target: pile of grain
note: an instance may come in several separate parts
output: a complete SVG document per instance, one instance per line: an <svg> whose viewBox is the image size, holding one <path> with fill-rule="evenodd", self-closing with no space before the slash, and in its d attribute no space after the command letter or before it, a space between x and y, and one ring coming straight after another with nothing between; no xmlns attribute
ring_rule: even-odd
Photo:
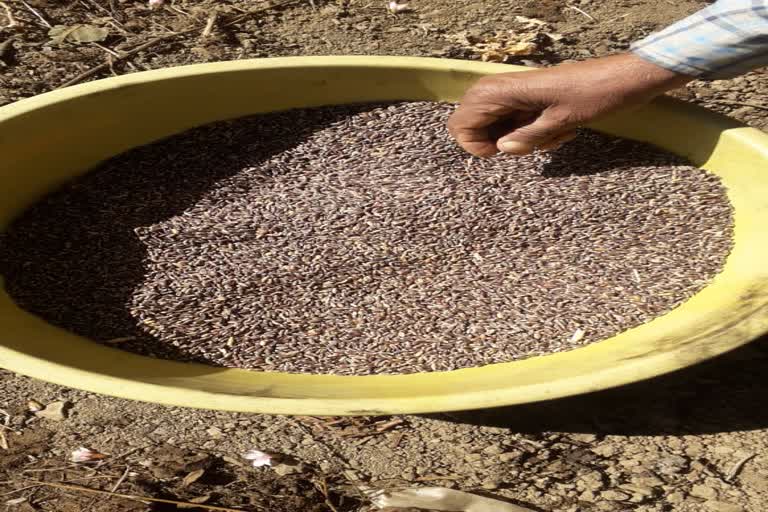
<svg viewBox="0 0 768 512"><path fill-rule="evenodd" d="M16 221L4 238L2 268L10 292L23 307L75 332L124 349L158 357L264 370L348 374L406 373L463 368L565 350L614 335L664 313L696 293L718 272L732 244L731 210L718 179L662 151L641 144L587 132L557 152L524 157L470 158L455 145L444 127L451 105L416 102L319 108L269 114L202 127L119 156L46 198Z"/></svg>

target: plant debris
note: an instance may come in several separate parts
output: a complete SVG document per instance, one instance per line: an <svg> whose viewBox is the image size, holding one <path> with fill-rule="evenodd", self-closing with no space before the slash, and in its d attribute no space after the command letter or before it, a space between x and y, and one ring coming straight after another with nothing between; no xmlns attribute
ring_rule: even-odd
<svg viewBox="0 0 768 512"><path fill-rule="evenodd" d="M446 38L479 55L483 61L492 62L506 62L512 58L537 54L542 52L544 48L550 44L551 38L546 34L538 31L526 32L519 32L512 30L498 32L492 36L482 37L472 36L466 31L456 34L446 35Z"/></svg>
<svg viewBox="0 0 768 512"><path fill-rule="evenodd" d="M397 14L412 11L408 3L399 3L398 1L392 0L387 4L387 8L389 12L393 14Z"/></svg>
<svg viewBox="0 0 768 512"><path fill-rule="evenodd" d="M440 487L424 487L382 492L372 497L373 504L381 509L392 508L411 508L437 511L456 512L534 512L530 509L521 507L505 501Z"/></svg>
<svg viewBox="0 0 768 512"><path fill-rule="evenodd" d="M68 416L68 412L72 405L70 402L64 401L57 401L46 405L44 408L35 410L33 411L35 416L53 421L64 421ZM29 405L30 410L40 404L33 404L34 401L30 401Z"/></svg>
<svg viewBox="0 0 768 512"><path fill-rule="evenodd" d="M35 413L36 413L45 409L45 406L36 400L32 399L31 399L27 401L27 408L30 412Z"/></svg>
<svg viewBox="0 0 768 512"><path fill-rule="evenodd" d="M182 479L182 487L186 487L197 481L199 479L205 474L205 469L200 469L196 470L189 473Z"/></svg>
<svg viewBox="0 0 768 512"><path fill-rule="evenodd" d="M106 455L91 449L83 447L80 447L71 453L71 457L72 462L79 463L83 463L96 462L106 458Z"/></svg>
<svg viewBox="0 0 768 512"><path fill-rule="evenodd" d="M51 43L57 45L61 45L68 42L73 43L100 42L105 40L109 35L109 30L103 27L86 24L78 24L69 26L61 25L55 25L49 30L48 35L51 36Z"/></svg>
<svg viewBox="0 0 768 512"><path fill-rule="evenodd" d="M242 456L247 460L251 461L252 466L255 467L271 466L272 464L273 455L263 452L259 450L251 450Z"/></svg>

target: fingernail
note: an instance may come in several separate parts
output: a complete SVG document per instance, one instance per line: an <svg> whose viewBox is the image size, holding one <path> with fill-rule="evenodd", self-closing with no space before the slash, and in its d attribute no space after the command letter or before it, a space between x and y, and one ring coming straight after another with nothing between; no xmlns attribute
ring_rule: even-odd
<svg viewBox="0 0 768 512"><path fill-rule="evenodd" d="M500 144L500 148L502 152L513 154L526 154L530 153L532 148L527 144L515 141L505 141Z"/></svg>

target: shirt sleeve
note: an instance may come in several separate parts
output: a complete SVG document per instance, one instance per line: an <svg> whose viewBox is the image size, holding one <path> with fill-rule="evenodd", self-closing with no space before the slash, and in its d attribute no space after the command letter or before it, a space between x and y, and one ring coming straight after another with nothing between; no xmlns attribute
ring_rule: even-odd
<svg viewBox="0 0 768 512"><path fill-rule="evenodd" d="M675 72L701 78L714 79L729 78L743 74L753 69L768 65L768 0L720 0L715 3L672 25L633 44L630 50L641 58Z"/></svg>

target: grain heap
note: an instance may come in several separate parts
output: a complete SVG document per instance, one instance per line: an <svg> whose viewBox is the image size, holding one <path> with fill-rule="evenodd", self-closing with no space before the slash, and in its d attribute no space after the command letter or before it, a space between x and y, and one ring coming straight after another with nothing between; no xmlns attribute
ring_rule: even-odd
<svg viewBox="0 0 768 512"><path fill-rule="evenodd" d="M22 306L52 322L93 339L147 355L253 369L360 375L445 370L508 361L572 348L609 337L665 313L700 290L721 267L732 243L731 209L719 180L667 153L642 144L588 132L556 152L525 157L470 158L452 142L444 126L453 106L426 102L340 106L261 115L202 127L119 156L49 196L18 219L4 237L2 267L10 293Z"/></svg>

